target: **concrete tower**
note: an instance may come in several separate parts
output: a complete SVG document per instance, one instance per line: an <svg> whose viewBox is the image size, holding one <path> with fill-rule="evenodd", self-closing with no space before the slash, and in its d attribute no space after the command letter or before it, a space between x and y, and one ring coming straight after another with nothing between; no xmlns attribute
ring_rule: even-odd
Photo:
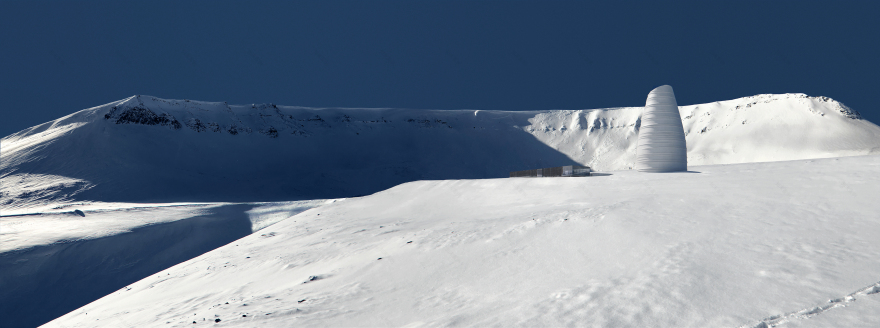
<svg viewBox="0 0 880 328"><path fill-rule="evenodd" d="M687 163L686 144L682 122L672 87L667 84L654 89L649 93L641 120L637 147L636 170L643 172L668 172L687 171Z"/></svg>

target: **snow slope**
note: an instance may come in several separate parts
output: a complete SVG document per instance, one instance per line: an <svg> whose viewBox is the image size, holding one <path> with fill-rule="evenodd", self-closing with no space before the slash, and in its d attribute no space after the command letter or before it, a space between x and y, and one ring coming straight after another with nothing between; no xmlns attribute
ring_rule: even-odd
<svg viewBox="0 0 880 328"><path fill-rule="evenodd" d="M77 204L73 207L56 208L48 212L25 215L0 217L0 300L0 315L4 327L36 327L138 280L243 237L277 222L334 200L312 200L275 203L145 204L109 204L105 203Z"/></svg>
<svg viewBox="0 0 880 328"><path fill-rule="evenodd" d="M223 206L248 205L253 208L243 212L247 216L249 232L257 231L306 210L337 201L335 200L314 200L279 202L235 203L168 203L160 204L138 203L80 203L57 206L44 212L0 216L1 229L0 234L0 253L23 250L31 247L71 241L94 239L130 232L134 229L146 226L183 220L205 214ZM81 211L81 216L73 211Z"/></svg>
<svg viewBox="0 0 880 328"><path fill-rule="evenodd" d="M35 212L62 202L96 201L113 202L221 202L266 201L346 197L368 194L410 181L428 179L493 178L506 177L509 171L579 163L602 171L632 168L642 107L524 112L501 111L322 108L287 107L270 104L236 106L225 103L162 99L148 96L136 96L88 109L9 135L0 141L0 203L4 214ZM712 103L680 107L687 139L689 165L697 165L787 160L871 154L880 151L880 129L837 101L800 94L762 95Z"/></svg>
<svg viewBox="0 0 880 328"><path fill-rule="evenodd" d="M333 203L300 214L196 258L154 274L48 323L45 327L150 326L178 327L207 326L249 327L254 326L424 326L763 327L880 326L880 242L880 204L875 199L880 189L880 155L825 159L690 167L692 172L657 174L622 171L586 178L537 178L425 181L407 183L372 195Z"/></svg>

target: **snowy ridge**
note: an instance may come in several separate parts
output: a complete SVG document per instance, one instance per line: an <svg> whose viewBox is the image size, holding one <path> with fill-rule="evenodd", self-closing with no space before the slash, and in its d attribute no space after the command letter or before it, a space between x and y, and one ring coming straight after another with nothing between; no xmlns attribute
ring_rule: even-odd
<svg viewBox="0 0 880 328"><path fill-rule="evenodd" d="M149 96L137 96L81 111L2 138L0 203L6 211L37 207L48 202L92 200L105 201L262 201L360 196L413 180L506 177L509 171L582 163L601 171L632 169L642 107L583 110L560 110L525 112L469 110L414 110L410 109L306 108L270 104L230 105L225 103L162 99ZM711 103L679 107L686 135L689 165L723 164L861 155L880 152L880 129L840 103L826 97L809 97L803 94L761 95Z"/></svg>
<svg viewBox="0 0 880 328"><path fill-rule="evenodd" d="M867 296L880 293L880 282L876 283L849 294L843 297L829 300L824 304L794 312L787 313L783 315L776 315L768 317L754 324L741 326L740 328L767 328L776 327L785 324L794 320L799 320L808 319L832 309L846 307L848 303L855 302L858 297Z"/></svg>

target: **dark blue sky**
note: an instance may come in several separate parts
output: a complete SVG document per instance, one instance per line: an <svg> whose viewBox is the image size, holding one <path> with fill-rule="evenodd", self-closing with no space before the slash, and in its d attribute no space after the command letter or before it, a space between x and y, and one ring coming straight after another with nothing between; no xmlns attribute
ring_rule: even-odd
<svg viewBox="0 0 880 328"><path fill-rule="evenodd" d="M646 94L657 85L672 84L680 105L717 101L764 93L798 92L832 97L861 112L869 121L880 122L877 100L880 83L880 1L741 1L651 2L481 1L182 1L0 1L0 135L5 135L73 112L138 94L244 104L258 102L307 106L515 110L574 109L644 105Z"/></svg>

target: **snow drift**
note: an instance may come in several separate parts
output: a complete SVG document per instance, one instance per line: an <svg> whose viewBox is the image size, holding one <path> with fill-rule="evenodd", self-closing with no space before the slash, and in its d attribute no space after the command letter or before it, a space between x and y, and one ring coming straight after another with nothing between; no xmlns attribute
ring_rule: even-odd
<svg viewBox="0 0 880 328"><path fill-rule="evenodd" d="M6 213L55 201L95 200L124 202L129 201L262 201L345 197L368 194L412 180L506 177L510 171L581 163L600 171L630 169L634 166L642 107L583 110L556 110L531 112L287 107L268 104L237 106L224 103L163 99L147 96L135 96L82 111L3 137L0 167L0 202ZM871 154L880 151L880 127L860 118L858 113L831 99L798 94L756 96L705 104L678 107L686 133L689 165L741 163Z"/></svg>

